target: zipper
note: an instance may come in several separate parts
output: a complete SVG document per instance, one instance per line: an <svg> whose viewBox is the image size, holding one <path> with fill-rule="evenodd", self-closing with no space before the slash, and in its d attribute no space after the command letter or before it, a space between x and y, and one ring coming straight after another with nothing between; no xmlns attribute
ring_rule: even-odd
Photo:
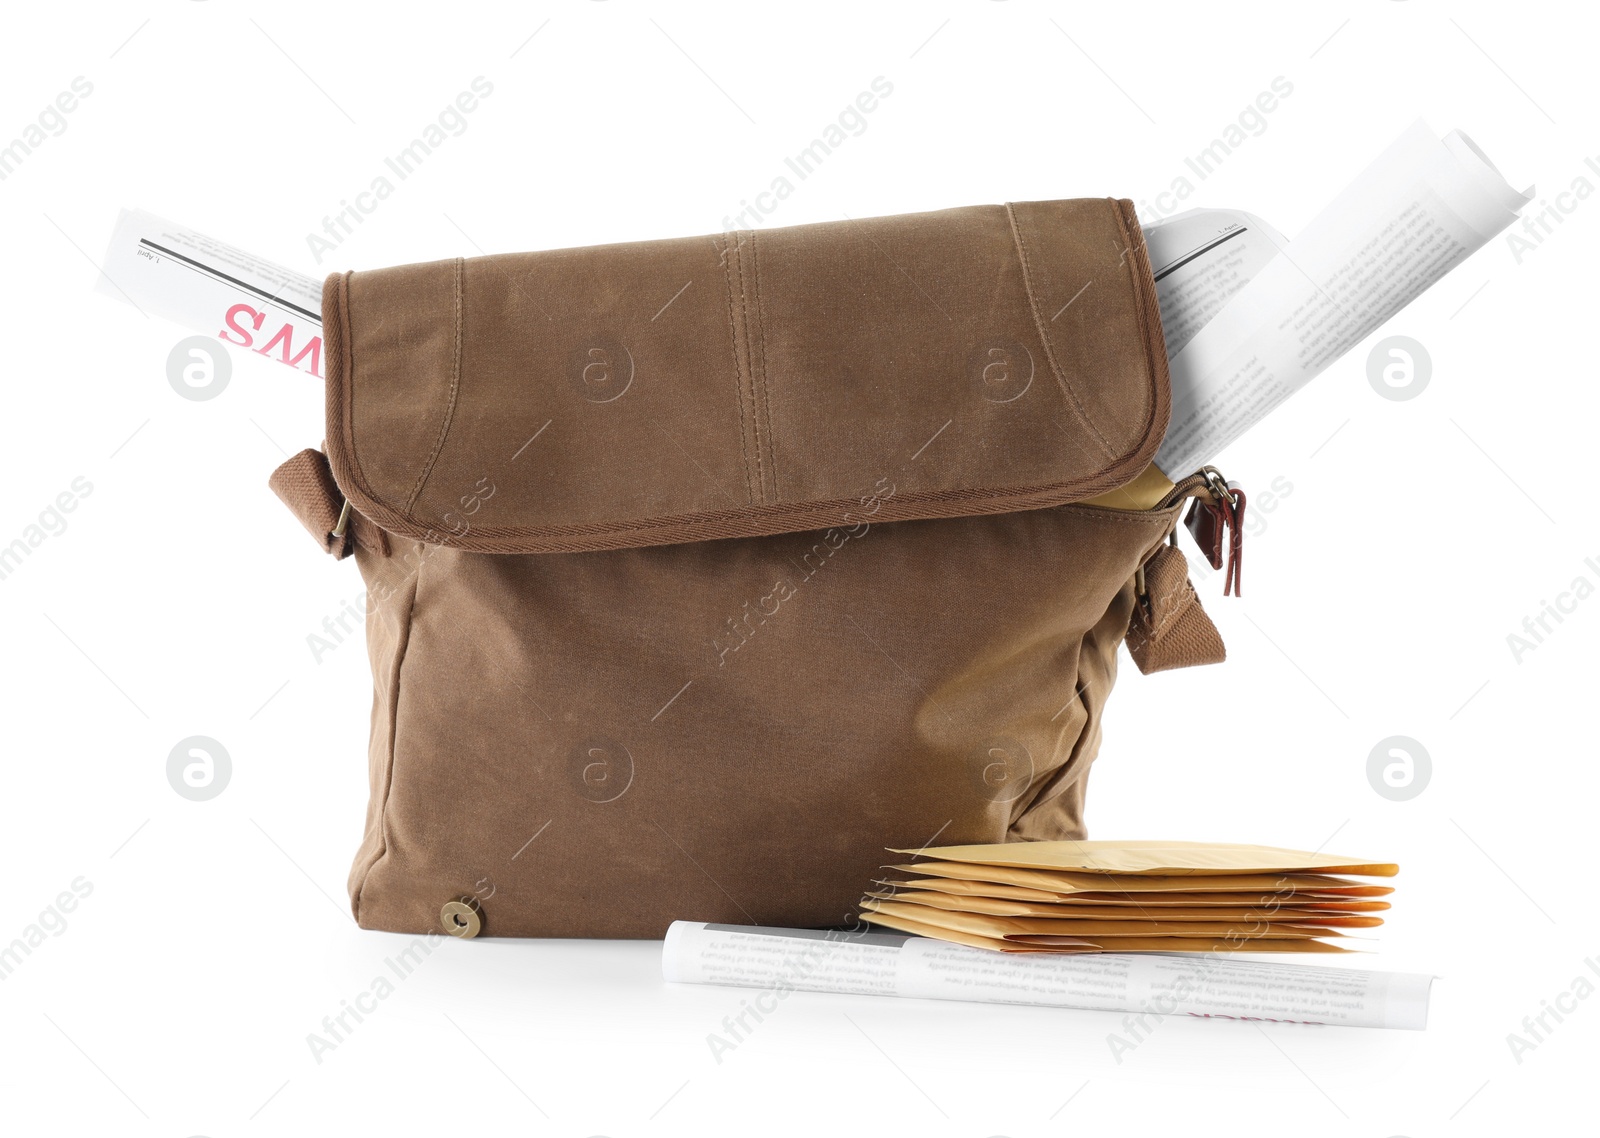
<svg viewBox="0 0 1600 1138"><path fill-rule="evenodd" d="M1243 531L1242 525L1247 504L1246 494L1238 484L1227 481L1215 467L1207 466L1176 483L1157 508L1169 508L1189 499L1194 500L1184 522L1213 569L1222 570L1226 564L1224 596L1241 596ZM1176 546L1175 528L1170 541ZM1141 579L1137 584L1142 595L1143 583Z"/></svg>

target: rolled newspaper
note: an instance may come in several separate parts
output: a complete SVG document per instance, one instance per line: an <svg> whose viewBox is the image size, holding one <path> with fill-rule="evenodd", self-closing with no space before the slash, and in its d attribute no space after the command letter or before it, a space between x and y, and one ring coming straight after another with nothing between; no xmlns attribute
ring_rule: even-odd
<svg viewBox="0 0 1600 1138"><path fill-rule="evenodd" d="M1224 958L1203 954L1027 954L1011 956L926 938L876 932L839 932L680 922L671 925L662 948L665 981L764 989L780 1001L796 991L908 997L1136 1013L1422 1030L1426 1025L1431 976Z"/></svg>

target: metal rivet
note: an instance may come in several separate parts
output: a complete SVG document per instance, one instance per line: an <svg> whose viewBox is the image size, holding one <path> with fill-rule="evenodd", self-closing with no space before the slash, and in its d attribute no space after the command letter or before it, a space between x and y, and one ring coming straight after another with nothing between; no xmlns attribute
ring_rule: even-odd
<svg viewBox="0 0 1600 1138"><path fill-rule="evenodd" d="M441 909L440 917L443 928L450 935L463 938L471 938L477 936L482 928L482 910L477 900L469 896L464 896L458 899L447 902Z"/></svg>

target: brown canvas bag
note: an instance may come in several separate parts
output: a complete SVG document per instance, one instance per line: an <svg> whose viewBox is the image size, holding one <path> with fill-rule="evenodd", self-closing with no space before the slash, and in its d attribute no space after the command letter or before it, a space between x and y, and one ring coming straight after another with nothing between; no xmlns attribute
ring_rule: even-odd
<svg viewBox="0 0 1600 1138"><path fill-rule="evenodd" d="M1153 509L1114 509L1117 491L1145 472L1168 424L1169 382L1151 271L1131 202L1096 199L1028 203L591 248L459 259L329 277L323 299L328 375L326 453L308 449L277 470L271 484L331 554L355 557L366 586L372 671L371 802L349 885L356 919L370 929L563 937L659 937L674 918L806 927L847 923L891 847L1083 837L1084 790L1124 637L1144 671L1221 660L1222 648L1170 540L1185 499L1215 497L1215 475L1184 478Z"/></svg>

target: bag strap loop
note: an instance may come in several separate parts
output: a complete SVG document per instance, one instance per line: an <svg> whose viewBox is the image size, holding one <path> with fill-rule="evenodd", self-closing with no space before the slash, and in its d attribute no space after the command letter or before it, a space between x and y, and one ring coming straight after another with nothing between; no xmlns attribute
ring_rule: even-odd
<svg viewBox="0 0 1600 1138"><path fill-rule="evenodd" d="M341 560L353 553L357 544L387 557L389 550L387 538L382 530L354 511L337 486L326 456L322 451L308 448L293 456L275 470L269 479L269 486L326 552Z"/></svg>
<svg viewBox="0 0 1600 1138"><path fill-rule="evenodd" d="M1163 542L1141 568L1136 585L1135 606L1125 638L1130 654L1142 673L1223 662L1226 654L1220 635L1202 605L1189 579L1186 559L1177 546Z"/></svg>

